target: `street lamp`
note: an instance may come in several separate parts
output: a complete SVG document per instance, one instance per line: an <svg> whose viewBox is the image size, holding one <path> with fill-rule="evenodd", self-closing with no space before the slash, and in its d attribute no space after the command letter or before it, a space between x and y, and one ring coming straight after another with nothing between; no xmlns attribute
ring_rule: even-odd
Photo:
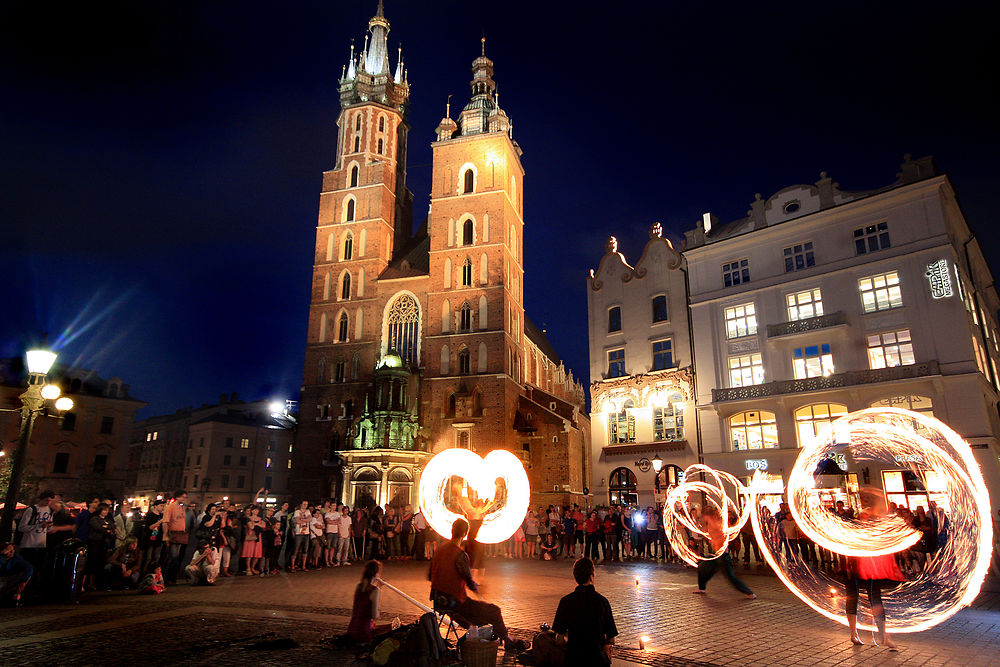
<svg viewBox="0 0 1000 667"><path fill-rule="evenodd" d="M652 466L654 473L654 505L659 509L659 503L657 502L656 495L659 491L659 475L663 466L663 461L657 453L651 461Z"/></svg>
<svg viewBox="0 0 1000 667"><path fill-rule="evenodd" d="M40 415L45 413L50 401L54 401L55 410L63 411L72 409L73 401L67 397L60 397L60 390L57 385L47 384L47 375L57 357L56 353L43 349L33 349L26 352L28 375L28 387L19 397L21 404L21 421L18 444L12 456L10 476L2 514L0 518L0 541L10 540L11 536L11 529L16 509L18 494L22 483L27 456L27 452L35 420Z"/></svg>

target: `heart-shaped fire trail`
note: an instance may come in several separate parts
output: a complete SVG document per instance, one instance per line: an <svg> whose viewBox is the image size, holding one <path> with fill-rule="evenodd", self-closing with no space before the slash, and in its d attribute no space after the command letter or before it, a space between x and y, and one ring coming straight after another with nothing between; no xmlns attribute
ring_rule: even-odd
<svg viewBox="0 0 1000 667"><path fill-rule="evenodd" d="M509 451L495 450L482 457L468 449L457 448L441 451L427 463L421 476L419 488L419 503L426 519L432 528L442 536L450 537L453 523L459 516L471 521L482 519L482 525L476 538L480 543L497 543L509 538L525 518L530 499L530 483L520 459Z"/></svg>

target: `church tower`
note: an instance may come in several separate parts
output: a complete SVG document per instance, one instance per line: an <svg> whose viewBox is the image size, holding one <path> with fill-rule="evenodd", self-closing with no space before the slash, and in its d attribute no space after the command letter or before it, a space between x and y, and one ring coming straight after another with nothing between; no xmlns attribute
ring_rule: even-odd
<svg viewBox="0 0 1000 667"><path fill-rule="evenodd" d="M450 105L437 129L437 141L432 144L433 158L431 209L429 217L429 275L436 288L428 294L429 330L425 358L433 386L432 403L443 404L452 427L433 434L436 446L469 446L483 453L497 447L513 447L511 425L522 380L524 315L522 291L522 185L524 172L520 160L521 150L511 137L511 121L499 107L492 60L485 56L485 38L480 56L472 62L471 98L454 122L450 116Z"/></svg>

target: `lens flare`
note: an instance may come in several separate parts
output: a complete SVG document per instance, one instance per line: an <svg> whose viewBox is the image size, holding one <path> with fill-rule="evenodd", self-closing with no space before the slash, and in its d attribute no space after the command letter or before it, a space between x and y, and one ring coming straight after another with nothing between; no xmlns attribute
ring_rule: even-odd
<svg viewBox="0 0 1000 667"><path fill-rule="evenodd" d="M530 487L527 475L519 458L507 450L493 450L483 457L468 449L456 448L442 451L429 460L421 475L419 490L420 506L428 523L442 536L450 537L452 524L459 517L469 518L468 514L474 511L482 514L483 523L476 540L482 543L497 543L507 539L516 531L526 516L530 499Z"/></svg>
<svg viewBox="0 0 1000 667"><path fill-rule="evenodd" d="M804 446L788 479L787 495L791 513L799 530L820 550L825 549L842 568L848 557L870 557L896 553L915 546L917 572L882 592L887 628L895 632L917 632L941 623L977 597L990 562L993 535L989 497L980 469L968 444L948 426L927 415L897 408L872 408L845 415ZM765 559L791 591L816 611L837 622L847 625L843 599L847 591L842 576L806 563L809 544L792 545L782 539L775 517L754 498L750 520ZM842 486L851 474L858 476L858 487L848 490L864 511L864 520L839 516L821 504L822 490ZM887 515L887 501L930 509L928 500L937 503L937 509L919 531L898 516ZM863 592L859 600L858 627L874 631L869 602ZM869 478L887 470L894 476L892 482ZM920 491L920 495L907 494L907 489ZM797 546L806 546L807 552L802 554Z"/></svg>
<svg viewBox="0 0 1000 667"><path fill-rule="evenodd" d="M749 497L751 491L731 474L713 469L705 465L695 464L686 469L684 475L685 481L673 487L667 494L664 509L665 531L673 549L681 559L695 567L699 561L714 558L726 552L729 542L736 537L747 520L753 507L753 502L743 502L741 510L733 497ZM717 551L712 551L707 530L701 525L699 513L691 497L691 493L701 493L705 503L717 509L720 515L724 542ZM701 535L710 555L704 556L691 549L688 539L689 535ZM732 497L727 491L727 485L733 489ZM735 515L735 520L731 522L730 515ZM694 478L700 475L701 481Z"/></svg>

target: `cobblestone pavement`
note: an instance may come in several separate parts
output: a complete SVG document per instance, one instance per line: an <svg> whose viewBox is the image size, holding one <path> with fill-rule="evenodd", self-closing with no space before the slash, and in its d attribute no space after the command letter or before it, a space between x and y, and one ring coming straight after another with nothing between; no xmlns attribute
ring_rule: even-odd
<svg viewBox="0 0 1000 667"><path fill-rule="evenodd" d="M222 579L216 587L175 586L156 598L127 592L88 594L79 605L50 605L0 610L0 665L108 665L131 664L229 665L352 664L350 652L328 650L321 639L344 631L349 620L351 596L361 568L357 566L269 577ZM620 633L615 664L674 665L986 665L1000 662L1000 592L984 592L974 605L930 631L895 638L903 649L896 654L870 644L854 649L847 640L847 630L819 616L787 591L775 577L752 570L739 572L760 597L752 602L741 597L720 575L709 584L707 596L691 595L695 577L691 570L649 563L599 565L596 586L611 602ZM500 605L515 636L530 639L541 623L551 623L559 598L573 588L570 560L551 563L500 560L489 562L482 586L483 597ZM421 601L427 598L426 563L390 561L383 570L385 580ZM420 612L410 603L387 589L383 594L383 614L409 622ZM263 639L293 639L298 646L260 650L253 644ZM641 635L652 637L645 652L636 646ZM514 658L501 653L498 665L515 665Z"/></svg>

